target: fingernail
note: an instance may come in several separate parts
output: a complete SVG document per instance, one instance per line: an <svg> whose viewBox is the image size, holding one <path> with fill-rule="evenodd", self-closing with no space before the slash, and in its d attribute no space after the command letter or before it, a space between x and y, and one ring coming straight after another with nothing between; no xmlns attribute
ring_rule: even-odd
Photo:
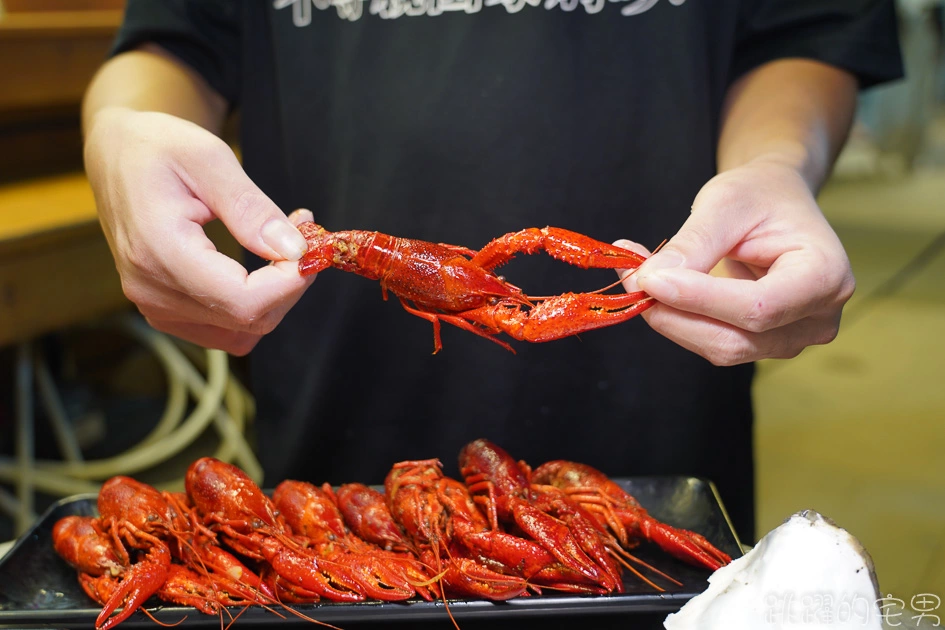
<svg viewBox="0 0 945 630"><path fill-rule="evenodd" d="M273 218L266 222L261 230L263 242L285 259L292 261L298 260L307 252L307 243L299 231L284 219Z"/></svg>

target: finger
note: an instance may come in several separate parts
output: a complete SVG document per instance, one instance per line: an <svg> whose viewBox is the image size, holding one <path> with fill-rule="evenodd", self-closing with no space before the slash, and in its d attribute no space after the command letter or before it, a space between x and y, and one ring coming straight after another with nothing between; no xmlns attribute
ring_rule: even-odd
<svg viewBox="0 0 945 630"><path fill-rule="evenodd" d="M269 333L313 282L315 276L300 276L297 261L274 262L267 270L249 274L239 263L218 252L197 224L188 224L176 239L167 239L166 246L139 258L137 263L125 266L121 274L123 291L145 316L156 319L207 324L259 334Z"/></svg>
<svg viewBox="0 0 945 630"><path fill-rule="evenodd" d="M308 249L304 238L283 213L249 178L228 146L222 142L209 144L207 149L183 152L180 176L201 201L220 219L238 242L252 252L268 260L298 260Z"/></svg>
<svg viewBox="0 0 945 630"><path fill-rule="evenodd" d="M133 287L126 288L125 292L127 297L135 303L140 313L149 320L200 323L216 325L222 323L222 316L199 303L191 297L179 291L163 286L148 286L140 282Z"/></svg>
<svg viewBox="0 0 945 630"><path fill-rule="evenodd" d="M294 211L288 215L288 219L293 225L297 227L303 223L308 222L314 222L314 214L308 209L301 208ZM297 265L296 261L274 261L269 264L276 265L289 265L287 264ZM317 274L312 273L305 276L310 282L315 279Z"/></svg>
<svg viewBox="0 0 945 630"><path fill-rule="evenodd" d="M636 269L616 269L617 273L620 278L625 289L629 293L639 291L635 277ZM642 256L646 257L650 256L650 251L644 246L636 242L625 239L619 239L612 244L634 252Z"/></svg>
<svg viewBox="0 0 945 630"><path fill-rule="evenodd" d="M744 198L742 190L737 186L729 184L727 179L715 179L704 187L693 202L691 214L677 233L642 265L635 275L641 288L645 291L648 277L658 270L683 267L707 273L734 248L753 227L752 213L740 212L751 201Z"/></svg>
<svg viewBox="0 0 945 630"><path fill-rule="evenodd" d="M309 209L299 208L294 211L288 216L288 220L296 227L302 223L307 222L314 222L314 215Z"/></svg>
<svg viewBox="0 0 945 630"><path fill-rule="evenodd" d="M134 301L142 315L149 319L166 322L198 324L220 327L241 332L263 335L272 332L291 308L295 305L302 295L301 291L287 296L269 311L245 323L236 320L229 314L217 308L209 308L191 297L173 289L163 288L156 290L152 289L148 290L145 298ZM279 264L296 264L285 262Z"/></svg>
<svg viewBox="0 0 945 630"><path fill-rule="evenodd" d="M288 311L297 304L307 289L315 281L315 275L301 277L301 284L295 283L295 278L299 275L298 263L291 261L279 261L274 264L275 270L284 277L290 278L293 282L294 290L282 296L266 314L262 317L261 321L264 325L263 331L267 334L273 330L282 320ZM254 277L262 271L261 269L250 274L250 285L256 283L265 284L269 279ZM269 272L268 276L272 276L275 272ZM250 332L260 332L258 329Z"/></svg>
<svg viewBox="0 0 945 630"><path fill-rule="evenodd" d="M758 333L749 331L703 316L678 310L662 304L651 308L642 315L649 325L657 332L685 348L698 354L718 366L730 366L768 358L793 358L808 346L828 343L835 338L839 327L839 319L810 317L776 329Z"/></svg>
<svg viewBox="0 0 945 630"><path fill-rule="evenodd" d="M724 277L748 280L756 280L766 274L767 270L757 266L727 257L718 263L712 270L710 274L716 277Z"/></svg>
<svg viewBox="0 0 945 630"><path fill-rule="evenodd" d="M762 332L780 327L818 313L836 294L836 287L817 272L805 252L790 252L779 258L766 275L756 280L750 279L717 277L684 268L665 269L653 274L641 285L647 293L662 303L683 311L706 316L751 332Z"/></svg>
<svg viewBox="0 0 945 630"><path fill-rule="evenodd" d="M225 328L204 324L189 323L146 318L149 324L155 329L206 348L219 349L236 356L242 356L248 354L263 336L261 335L231 330Z"/></svg>
<svg viewBox="0 0 945 630"><path fill-rule="evenodd" d="M207 242L205 247L187 248L185 244L174 254L176 289L189 296L208 309L220 313L228 328L256 331L260 318L277 308L285 310L297 301L311 283L311 278L303 278L298 272L298 263L287 261L277 264L263 267L250 274L237 262L218 252Z"/></svg>

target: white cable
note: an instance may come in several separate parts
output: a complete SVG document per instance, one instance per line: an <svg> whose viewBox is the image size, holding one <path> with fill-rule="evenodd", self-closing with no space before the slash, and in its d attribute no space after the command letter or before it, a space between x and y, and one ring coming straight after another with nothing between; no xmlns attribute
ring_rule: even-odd
<svg viewBox="0 0 945 630"><path fill-rule="evenodd" d="M187 389L182 377L162 356L154 353L164 367L168 386L168 400L163 414L151 432L140 443L147 444L160 439L171 433L180 423L185 416L188 402Z"/></svg>
<svg viewBox="0 0 945 630"><path fill-rule="evenodd" d="M20 502L15 495L0 487L0 511L2 511L12 518L17 518L20 511Z"/></svg>
<svg viewBox="0 0 945 630"><path fill-rule="evenodd" d="M244 403L244 394L232 379L228 384L224 397L225 409L218 415L222 420L227 418L241 439L245 425L246 407ZM232 438L223 440L213 457L226 461L232 461L237 455L239 449L238 445L234 445ZM222 436L226 434L227 429L219 430ZM252 458L255 459L255 453ZM240 460L245 461L245 458Z"/></svg>
<svg viewBox="0 0 945 630"><path fill-rule="evenodd" d="M154 442L134 447L123 453L106 459L76 463L46 461L37 463L44 469L75 478L87 479L106 478L117 475L129 475L154 466L178 453L200 436L210 423L221 402L227 375L227 356L223 353L208 353L208 387L191 414L176 431ZM161 354L174 365L173 369L187 376L187 369L192 367L167 338L154 331L150 333L141 330L147 338L153 350ZM133 326L141 328L144 324L135 319Z"/></svg>
<svg viewBox="0 0 945 630"><path fill-rule="evenodd" d="M257 483L261 483L263 476L263 470L251 448L243 436L244 427L247 423L245 418L252 418L255 414L254 400L236 379L229 379L224 397L225 409L221 409L214 420L221 437L221 444L213 456L218 459L229 462L235 459L244 471ZM206 366L207 352L200 352L191 346L185 346L180 350L196 364ZM196 388L193 394L197 399L201 397L204 385L203 379L195 369L188 382L195 384Z"/></svg>
<svg viewBox="0 0 945 630"><path fill-rule="evenodd" d="M235 454L239 460L244 471L253 479L259 479L262 475L262 468L242 434L242 422L234 422L233 418L225 408L220 408L213 418L214 422L223 442L220 448L215 456L219 459L230 460ZM206 395L206 391L209 385L190 362L182 360L178 366L182 373L183 378L194 397L201 400ZM228 355L218 350L207 351L208 363L208 373L212 374L211 367L215 360L226 360Z"/></svg>
<svg viewBox="0 0 945 630"><path fill-rule="evenodd" d="M31 479L34 489L55 496L69 496L77 494L94 493L98 492L101 483L70 478L57 473L34 469L31 473ZM3 458L0 462L0 481L7 483L16 483L19 478L19 471L17 467L10 465L8 458Z"/></svg>
<svg viewBox="0 0 945 630"><path fill-rule="evenodd" d="M0 456L0 481L16 485L18 500L6 493L0 497L0 511L16 510L18 523L32 522L32 494L34 490L61 496L97 492L101 481L116 475L130 475L159 464L177 454L194 442L212 423L221 441L213 456L225 461L235 461L257 483L261 482L263 470L243 434L247 421L255 412L253 399L229 373L227 354L217 350L206 350L206 379L202 376L177 345L166 336L149 327L140 317L128 315L120 320L121 327L151 349L165 369L168 381L168 399L164 412L154 428L141 442L118 456L92 461L66 461L34 460L32 456L32 408L21 407L19 415L23 432L18 438L17 460ZM23 344L18 365L18 395L22 405L30 405L32 390L30 360L28 344ZM46 406L53 405L59 400L55 390L41 385L40 394ZM197 402L191 413L184 417L188 402L188 391ZM59 442L66 443L72 438L64 436Z"/></svg>

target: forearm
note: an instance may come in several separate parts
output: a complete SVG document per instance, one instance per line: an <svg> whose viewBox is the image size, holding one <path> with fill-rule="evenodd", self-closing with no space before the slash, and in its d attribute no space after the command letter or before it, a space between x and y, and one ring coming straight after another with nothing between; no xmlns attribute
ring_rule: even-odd
<svg viewBox="0 0 945 630"><path fill-rule="evenodd" d="M845 71L817 62L798 59L788 59L765 64L740 79L728 90L717 157L719 171L726 171L762 157L782 162L797 169L801 173L811 190L816 193L826 178L849 131L855 110L857 87L856 79Z"/></svg>
<svg viewBox="0 0 945 630"><path fill-rule="evenodd" d="M193 122L219 135L227 112L227 102L204 81L202 77L159 47L150 44L117 56L104 64L92 81L85 95L82 111L82 132L87 135L98 113L112 107L122 107L140 111L152 111L170 114Z"/></svg>

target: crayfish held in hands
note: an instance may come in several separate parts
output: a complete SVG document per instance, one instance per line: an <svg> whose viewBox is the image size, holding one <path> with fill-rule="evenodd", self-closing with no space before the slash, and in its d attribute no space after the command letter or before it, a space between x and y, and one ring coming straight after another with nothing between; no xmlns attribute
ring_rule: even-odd
<svg viewBox="0 0 945 630"><path fill-rule="evenodd" d="M398 297L406 311L432 322L434 330L434 354L441 349L440 322L445 322L486 338L513 352L510 345L494 337L501 332L519 340L537 342L550 341L627 321L653 305L654 301L643 292L618 294L570 293L548 297L531 297L493 272L519 253L531 254L543 250L554 258L582 268L636 269L645 259L637 253L560 228L529 228L497 238L478 251L459 246L395 237L377 232L355 230L330 232L311 221L298 226L308 243L308 251L299 264L300 274L311 275L331 266L380 281L385 300L389 291Z"/></svg>

